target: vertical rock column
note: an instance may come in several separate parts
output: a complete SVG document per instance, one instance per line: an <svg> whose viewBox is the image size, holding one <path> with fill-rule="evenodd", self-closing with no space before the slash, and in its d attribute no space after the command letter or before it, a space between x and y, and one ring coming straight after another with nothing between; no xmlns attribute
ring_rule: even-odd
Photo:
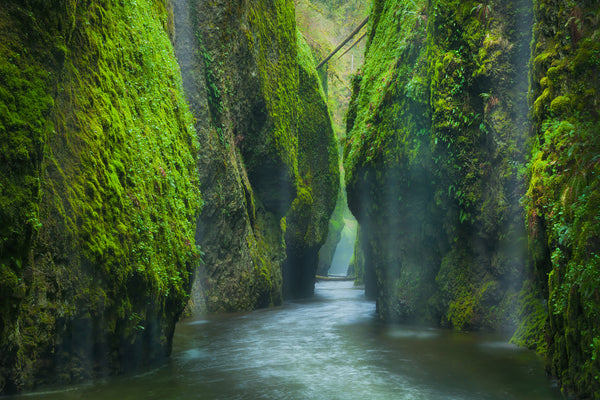
<svg viewBox="0 0 600 400"><path fill-rule="evenodd" d="M297 131L298 77L295 26L293 4L286 0L249 2L245 1L178 1L174 2L175 28L175 44L185 84L186 94L196 118L195 125L199 141L199 172L205 207L198 221L196 240L204 253L202 267L197 271L192 298L196 299L196 311L238 311L279 304L282 300L282 263L285 257L284 228L281 222L295 197L297 182Z"/></svg>
<svg viewBox="0 0 600 400"><path fill-rule="evenodd" d="M300 32L298 32L299 103L298 108L298 156L299 186L298 193L286 218L286 251L287 257L283 267L284 296L290 298L310 296L314 291L315 276L319 260L319 250L327 238L330 217L335 207L339 185L339 164L337 146L330 118L319 77L314 67L315 63L309 48Z"/></svg>

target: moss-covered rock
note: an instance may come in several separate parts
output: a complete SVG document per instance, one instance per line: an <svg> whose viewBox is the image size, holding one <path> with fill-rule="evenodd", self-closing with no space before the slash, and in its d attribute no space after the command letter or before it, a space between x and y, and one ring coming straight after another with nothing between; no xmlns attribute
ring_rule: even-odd
<svg viewBox="0 0 600 400"><path fill-rule="evenodd" d="M298 32L299 107L298 112L298 167L300 183L297 194L286 217L286 232L285 236L287 257L283 267L284 297L301 297L312 294L314 290L314 279L318 263L318 252L328 236L329 219L335 207L339 185L339 165L337 143L334 135L330 117L318 74L315 69L315 63L310 50L301 33Z"/></svg>
<svg viewBox="0 0 600 400"><path fill-rule="evenodd" d="M355 252L355 265L359 278L363 275L368 295L377 294L379 315L387 319L410 319L416 315L425 315L426 299L431 295L434 279L435 245L431 245L431 231L435 224L430 187L432 180L428 159L429 147L426 133L429 129L426 86L422 77L426 76L426 48L417 45L424 42L426 35L426 13L423 2L401 4L381 1L373 4L365 65L353 79L354 92L347 117L348 136L344 152L348 203L360 226Z"/></svg>
<svg viewBox="0 0 600 400"><path fill-rule="evenodd" d="M378 311L383 318L394 320L424 319L460 329L479 328L514 330L515 311L508 300L519 291L526 272L526 245L519 201L523 188L524 153L527 131L527 84L528 34L531 28L531 5L525 1L499 2L418 1L414 2L377 1L373 3L364 69L354 80L355 92L348 114L349 137L345 150L349 206L359 221L366 265L373 265L377 284Z"/></svg>
<svg viewBox="0 0 600 400"><path fill-rule="evenodd" d="M536 267L542 280L549 273L546 284L549 298L548 369L557 376L565 392L573 393L583 398L600 398L600 363L599 359L600 323L598 288L600 284L600 225L598 215L600 204L600 141L598 133L600 126L598 109L600 84L600 29L598 18L600 7L596 2L584 1L561 2L537 0L535 6L534 48L531 69L531 82L535 139L529 166L529 188L525 199L530 240Z"/></svg>
<svg viewBox="0 0 600 400"><path fill-rule="evenodd" d="M5 2L0 6L1 43L0 48L0 133L1 141L0 214L0 392L11 392L46 383L71 383L102 375L118 373L159 360L169 354L174 325L187 300L192 271L199 254L194 241L195 220L200 209L196 159L197 143L169 36L169 21L166 1L102 1L83 4L68 0Z"/></svg>
<svg viewBox="0 0 600 400"><path fill-rule="evenodd" d="M197 272L192 298L202 309L213 312L247 310L281 303L281 265L285 256L284 230L280 220L287 212L295 196L298 183L297 139L298 77L296 34L293 4L286 0L271 2L226 2L174 1L175 43L188 98L195 117L200 146L199 168L205 206L199 221L196 236L204 252L203 265Z"/></svg>
<svg viewBox="0 0 600 400"><path fill-rule="evenodd" d="M192 298L206 310L214 312L247 310L282 303L282 263L288 255L287 271L295 270L290 254L301 259L311 258L323 242L338 186L337 153L331 151L335 146L326 105L322 100L310 53L296 31L293 3L287 0L230 3L225 1L209 2L179 0L174 3L175 27L175 42L189 102L195 115L200 144L199 171L205 206L195 233L204 253L203 266L198 271Z"/></svg>

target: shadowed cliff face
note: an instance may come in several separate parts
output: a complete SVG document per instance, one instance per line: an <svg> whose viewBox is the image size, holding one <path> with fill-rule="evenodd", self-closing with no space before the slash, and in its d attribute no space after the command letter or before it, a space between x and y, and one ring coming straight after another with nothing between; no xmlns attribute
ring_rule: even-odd
<svg viewBox="0 0 600 400"><path fill-rule="evenodd" d="M513 329L513 305L522 284L525 271L524 235L518 203L523 188L518 169L524 166L523 150L527 132L525 124L527 74L520 74L528 61L528 30L531 26L531 4L515 2L509 6L501 2L486 2L484 11L478 12L478 3L445 1L400 3L393 1L376 1L373 8L364 69L354 77L354 95L348 114L349 137L345 150L349 207L361 223L359 253L354 259L363 261L369 287L374 282L380 315L387 320L423 319L458 328Z"/></svg>
<svg viewBox="0 0 600 400"><path fill-rule="evenodd" d="M345 150L349 206L361 224L354 262L363 269L368 290L377 295L379 315L388 320L424 319L460 329L487 328L514 332L513 341L548 354L548 368L559 378L564 389L592 399L598 392L598 262L597 198L598 118L598 6L595 2L519 1L460 2L456 1L402 2L374 1L364 69L354 77L354 94L347 118L349 135Z"/></svg>
<svg viewBox="0 0 600 400"><path fill-rule="evenodd" d="M298 121L298 152L299 190L286 217L286 232L285 236L287 257L283 267L283 292L285 297L290 298L304 297L314 293L314 279L318 265L320 248L326 242L329 225L329 219L334 209L339 189L339 164L337 146L323 92L320 85L320 80L314 67L315 63L309 48L302 35L298 31L299 104Z"/></svg>
<svg viewBox="0 0 600 400"><path fill-rule="evenodd" d="M311 292L314 279L313 263L293 260L312 260L326 236L327 222L332 210L338 182L337 156L327 108L321 96L310 54L298 56L293 4L287 1L265 2L222 2L176 1L175 6L175 41L189 101L196 116L200 147L199 167L205 207L198 224L197 239L204 252L204 263L197 276L194 293L202 292L208 311L246 310L281 303L283 291L300 283L306 292ZM282 268L295 277L282 290ZM286 256L289 261L283 266Z"/></svg>
<svg viewBox="0 0 600 400"><path fill-rule="evenodd" d="M548 368L559 380L565 390L583 398L598 398L600 391L600 323L598 290L600 282L600 226L598 215L600 204L600 135L599 107L600 73L600 4L591 1L558 2L552 1L535 1L534 45L531 66L531 95L534 141L529 168L529 187L524 200L532 255L538 275L543 278L548 297Z"/></svg>
<svg viewBox="0 0 600 400"><path fill-rule="evenodd" d="M281 303L281 264L286 255L280 221L294 197L297 163L295 126L281 127L288 115L277 115L276 109L287 100L292 109L297 103L297 77L295 43L295 29L292 6L286 2L276 2L287 25L278 31L271 26L264 26L271 10L264 4L236 4L224 2L177 1L176 10L185 9L189 14L187 22L181 19L180 11L175 13L176 45L181 60L186 52L193 54L192 61L181 64L187 95L196 117L196 127L200 143L199 164L200 178L206 206L199 220L196 237L203 250L203 266L197 273L193 293L202 291L207 311L247 310ZM279 74L287 88L274 98L269 86ZM187 48L179 42L186 36L185 30L191 30L192 37ZM288 135L273 139L276 123ZM270 77L266 65L278 65L281 70Z"/></svg>
<svg viewBox="0 0 600 400"><path fill-rule="evenodd" d="M85 5L69 0L3 2L0 8L0 143L0 181L0 392L10 392L46 383L71 383L109 374L119 373L159 361L169 354L174 325L186 301L191 272L199 257L194 242L195 219L200 209L196 160L197 144L188 107L184 100L178 69L168 37L169 21L165 2L97 2Z"/></svg>
<svg viewBox="0 0 600 400"><path fill-rule="evenodd" d="M271 190L282 190L284 199L279 203L270 197L270 209L266 208L252 185L242 157L242 145L248 152L247 137L269 134L263 131L270 118L262 92L257 60L243 29L248 30L249 8L228 9L226 3L212 3L177 0L174 4L175 28L175 45L182 72L187 97L196 119L195 124L200 144L198 163L205 207L198 222L196 238L204 253L202 267L197 271L192 297L194 302L193 311L201 311L202 305L209 311L245 310L281 303L281 263L284 257L283 239L278 217L271 211L281 208L288 210L292 193L289 187L294 178L288 176L288 185L276 186L277 182L262 181L264 191L271 184ZM274 163L265 157L265 165Z"/></svg>

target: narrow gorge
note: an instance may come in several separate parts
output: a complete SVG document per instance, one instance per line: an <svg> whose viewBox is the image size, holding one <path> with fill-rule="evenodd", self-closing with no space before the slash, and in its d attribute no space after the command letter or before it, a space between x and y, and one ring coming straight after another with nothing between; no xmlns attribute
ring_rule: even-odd
<svg viewBox="0 0 600 400"><path fill-rule="evenodd" d="M476 390L486 398L529 398L535 392L553 399L552 379L565 398L600 399L600 177L600 79L600 3L590 0L374 0L368 5L352 0L5 0L0 5L0 392L56 398L37 390L85 384L140 382L132 398L144 398L144 371L169 383L155 393L189 385L203 398L237 398L242 395L269 398L387 398L472 398ZM368 15L350 62L334 61L317 72L315 66ZM331 264L354 274L358 290L337 283L315 284L317 275L327 275ZM358 225L353 253L339 266L334 249L351 247L356 224L344 210L346 202ZM343 371L348 375L315 383L319 368ZM84 389L73 389L75 398L110 398L109 388L90 394ZM529 386L520 376L493 368L495 363L508 369L533 371ZM500 336L502 355L489 351ZM456 368L454 383L440 370ZM334 36L332 21L345 24ZM467 367L480 363L483 373Z"/></svg>

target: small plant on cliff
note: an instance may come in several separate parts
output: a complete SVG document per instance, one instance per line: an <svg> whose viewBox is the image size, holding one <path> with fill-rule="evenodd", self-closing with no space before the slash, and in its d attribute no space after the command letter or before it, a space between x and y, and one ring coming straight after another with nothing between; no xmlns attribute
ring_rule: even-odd
<svg viewBox="0 0 600 400"><path fill-rule="evenodd" d="M483 23L487 22L490 16L491 12L491 6L490 4L486 2L487 3L479 3L471 9L471 14L476 14L479 21Z"/></svg>

